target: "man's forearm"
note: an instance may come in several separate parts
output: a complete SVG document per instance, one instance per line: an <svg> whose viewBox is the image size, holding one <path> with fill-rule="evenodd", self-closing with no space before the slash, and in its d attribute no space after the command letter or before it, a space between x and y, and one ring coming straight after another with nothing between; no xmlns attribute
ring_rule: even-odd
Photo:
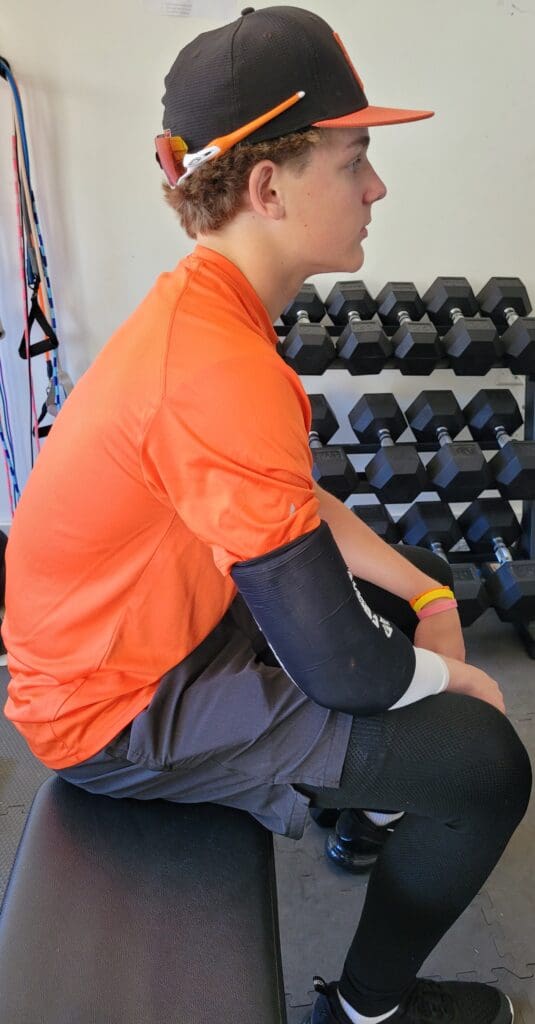
<svg viewBox="0 0 535 1024"><path fill-rule="evenodd" d="M390 546L382 540L361 520L338 499L314 484L315 490L320 504L319 515L329 526L346 564L354 576L373 583L408 601L417 594L440 584L434 579L421 572Z"/></svg>

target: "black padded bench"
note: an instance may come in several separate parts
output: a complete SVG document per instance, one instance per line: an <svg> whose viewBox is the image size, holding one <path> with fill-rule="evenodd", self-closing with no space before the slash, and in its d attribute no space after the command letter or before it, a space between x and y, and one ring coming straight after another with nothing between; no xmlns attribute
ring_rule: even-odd
<svg viewBox="0 0 535 1024"><path fill-rule="evenodd" d="M0 1024L282 1024L286 1021L279 938L272 835L245 813L215 805L178 805L161 801L143 802L90 795L53 776L41 786L32 804L10 876L0 916Z"/></svg>

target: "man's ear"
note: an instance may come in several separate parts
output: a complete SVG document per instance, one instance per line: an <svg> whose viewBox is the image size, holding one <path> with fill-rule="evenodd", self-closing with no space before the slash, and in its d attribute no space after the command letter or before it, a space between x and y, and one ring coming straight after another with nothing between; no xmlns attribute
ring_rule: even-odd
<svg viewBox="0 0 535 1024"><path fill-rule="evenodd" d="M262 217L274 220L278 220L282 218L285 212L281 169L273 161L265 160L255 165L249 176L249 187L248 191L250 204L253 211Z"/></svg>

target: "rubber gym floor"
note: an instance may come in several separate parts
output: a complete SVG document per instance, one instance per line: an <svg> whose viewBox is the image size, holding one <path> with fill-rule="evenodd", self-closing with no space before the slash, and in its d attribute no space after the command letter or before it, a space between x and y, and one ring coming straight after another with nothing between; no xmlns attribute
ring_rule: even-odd
<svg viewBox="0 0 535 1024"><path fill-rule="evenodd" d="M420 974L434 978L456 978L497 984L512 997L515 1007L515 1024L535 1024L535 888L534 883L535 801L533 797L528 812L487 883L421 968ZM280 925L288 1024L298 1024L313 1000L312 979L316 972L329 980L338 977L360 913L366 889L366 877L351 876L326 860L322 851L326 833L309 819L303 839L299 842L275 836ZM502 685L508 714L535 763L535 662L528 657L513 627L500 623L491 609L466 632L467 660L490 672ZM20 737L2 715L0 719L0 895L1 899L32 797L49 772L30 755ZM3 704L8 671L0 669Z"/></svg>

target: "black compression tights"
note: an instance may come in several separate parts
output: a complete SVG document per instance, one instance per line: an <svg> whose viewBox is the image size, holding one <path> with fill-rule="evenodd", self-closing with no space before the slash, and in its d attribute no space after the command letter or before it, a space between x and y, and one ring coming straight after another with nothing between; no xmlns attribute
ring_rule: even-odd
<svg viewBox="0 0 535 1024"><path fill-rule="evenodd" d="M340 982L341 995L362 1014L374 1016L391 1010L409 990L423 961L479 891L500 857L527 808L531 786L531 770L527 752L507 718L489 704L467 696L444 692L395 711L354 719L339 789L300 788L318 807L352 807L405 813L383 848L370 875L365 903L355 937L349 950ZM397 600L388 594L389 608L380 599L381 593L364 595L376 610L402 625L391 604Z"/></svg>

